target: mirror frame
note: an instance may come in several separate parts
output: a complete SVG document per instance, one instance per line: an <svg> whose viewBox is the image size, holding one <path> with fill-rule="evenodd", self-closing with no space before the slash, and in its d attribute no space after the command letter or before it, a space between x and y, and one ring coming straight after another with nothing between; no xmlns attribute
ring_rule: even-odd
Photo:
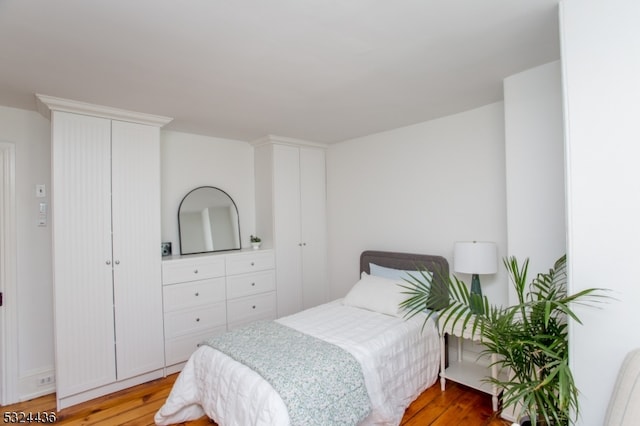
<svg viewBox="0 0 640 426"><path fill-rule="evenodd" d="M235 202L231 196L225 191L217 187L211 186L199 186L189 191L182 199L179 205L177 217L178 221L178 229L180 249L180 255L187 255L218 252L237 250L242 250L242 244L239 211ZM209 189L216 190L227 197L231 202L236 211L238 235L238 247L227 248L216 250L217 249L211 250L197 251L186 253L183 252L183 239L180 216L183 204L190 195L196 191L203 189Z"/></svg>

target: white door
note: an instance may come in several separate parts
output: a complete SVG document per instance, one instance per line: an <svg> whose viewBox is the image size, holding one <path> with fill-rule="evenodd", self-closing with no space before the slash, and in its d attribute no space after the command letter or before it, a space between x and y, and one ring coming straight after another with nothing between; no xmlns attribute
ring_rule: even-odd
<svg viewBox="0 0 640 426"><path fill-rule="evenodd" d="M111 120L55 111L52 114L52 180L53 199L52 203L55 337L56 343L56 376L58 399L66 396L115 381L115 350L114 346L111 223L111 161L110 156L111 134Z"/></svg>
<svg viewBox="0 0 640 426"><path fill-rule="evenodd" d="M159 127L116 121L112 121L112 196L113 218L114 301L117 366L117 379L121 380L164 367L163 316L161 283L160 170Z"/></svg>
<svg viewBox="0 0 640 426"><path fill-rule="evenodd" d="M303 310L327 302L326 267L326 180L325 153L323 149L305 148L300 148L301 216L302 262Z"/></svg>
<svg viewBox="0 0 640 426"><path fill-rule="evenodd" d="M296 147L280 145L273 145L273 164L274 230L274 245L276 254L277 292L277 315L280 317L300 311L302 307L302 282L301 247L302 242L300 232L301 227L300 216L300 172L299 149Z"/></svg>

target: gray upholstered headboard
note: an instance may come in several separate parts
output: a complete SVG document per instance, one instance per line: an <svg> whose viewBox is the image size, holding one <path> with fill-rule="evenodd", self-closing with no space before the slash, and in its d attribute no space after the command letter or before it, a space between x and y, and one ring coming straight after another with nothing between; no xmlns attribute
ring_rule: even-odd
<svg viewBox="0 0 640 426"><path fill-rule="evenodd" d="M448 287L445 280L449 277L449 266L447 261L444 257L433 255L429 255L380 251L363 251L360 257L360 272L370 273L369 265L372 263L385 267L403 270L416 270L422 266L433 273L432 294L427 305L428 307L437 309L448 305Z"/></svg>

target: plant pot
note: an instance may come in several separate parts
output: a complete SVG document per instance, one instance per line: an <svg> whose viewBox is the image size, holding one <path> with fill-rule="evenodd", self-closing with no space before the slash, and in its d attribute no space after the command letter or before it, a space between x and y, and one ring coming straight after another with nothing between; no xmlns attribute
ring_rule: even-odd
<svg viewBox="0 0 640 426"><path fill-rule="evenodd" d="M529 416L523 416L523 417L519 419L517 425L522 426L532 426L532 422ZM550 425L543 420L539 420L536 422L536 426L548 426Z"/></svg>
<svg viewBox="0 0 640 426"><path fill-rule="evenodd" d="M254 250L256 250L260 248L261 244L261 242L252 242L251 244Z"/></svg>

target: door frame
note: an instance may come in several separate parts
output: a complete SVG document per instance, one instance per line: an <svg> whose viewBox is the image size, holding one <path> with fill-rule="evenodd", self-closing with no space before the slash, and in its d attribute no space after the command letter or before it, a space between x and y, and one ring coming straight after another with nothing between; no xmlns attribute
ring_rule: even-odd
<svg viewBox="0 0 640 426"><path fill-rule="evenodd" d="M3 305L0 309L0 405L6 405L18 401L17 389L18 385L18 349L17 320L17 286L16 279L17 251L15 175L15 143L0 141L0 290L3 294Z"/></svg>

